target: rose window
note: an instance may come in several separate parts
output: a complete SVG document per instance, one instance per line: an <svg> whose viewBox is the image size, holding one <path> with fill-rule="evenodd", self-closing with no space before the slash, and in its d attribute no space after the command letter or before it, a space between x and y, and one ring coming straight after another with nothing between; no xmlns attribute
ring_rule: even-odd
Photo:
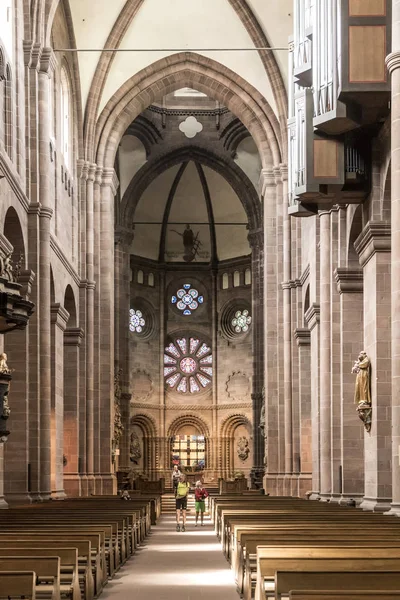
<svg viewBox="0 0 400 600"><path fill-rule="evenodd" d="M176 339L165 348L164 361L164 373L165 381L168 387L182 393L196 393L208 387L211 383L213 373L211 348L205 343L194 337L188 338L185 337Z"/></svg>
<svg viewBox="0 0 400 600"><path fill-rule="evenodd" d="M141 311L139 310L130 309L129 314L129 328L131 332L142 333L146 322Z"/></svg>
<svg viewBox="0 0 400 600"><path fill-rule="evenodd" d="M179 310L183 312L183 315L191 315L193 311L197 309L199 305L203 303L204 299L203 295L199 295L198 289L192 288L191 284L185 283L182 288L178 290L176 294L171 297L171 303L176 306Z"/></svg>
<svg viewBox="0 0 400 600"><path fill-rule="evenodd" d="M242 311L236 311L234 318L232 320L232 326L236 333L247 332L251 323L251 316L249 315L249 311L246 309Z"/></svg>

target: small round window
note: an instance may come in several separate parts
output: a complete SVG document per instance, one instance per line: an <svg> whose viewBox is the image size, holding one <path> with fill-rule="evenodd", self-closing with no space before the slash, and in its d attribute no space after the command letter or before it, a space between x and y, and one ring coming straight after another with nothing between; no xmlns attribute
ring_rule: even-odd
<svg viewBox="0 0 400 600"><path fill-rule="evenodd" d="M204 303L204 296L200 294L198 290L189 283L185 283L171 298L171 304L175 306L184 316L188 316L192 314L200 305Z"/></svg>
<svg viewBox="0 0 400 600"><path fill-rule="evenodd" d="M131 332L142 333L144 328L146 324L146 321L143 315L142 311L138 310L130 309L129 314L129 328Z"/></svg>

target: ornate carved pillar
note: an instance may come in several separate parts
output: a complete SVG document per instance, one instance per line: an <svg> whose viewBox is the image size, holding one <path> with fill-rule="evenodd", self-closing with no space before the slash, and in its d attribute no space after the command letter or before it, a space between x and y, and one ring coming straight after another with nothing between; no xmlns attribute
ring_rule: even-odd
<svg viewBox="0 0 400 600"><path fill-rule="evenodd" d="M321 451L320 464L320 498L325 500L331 497L332 488L331 469L331 281L332 277L331 266L331 229L330 225L331 217L329 211L321 211L319 215L320 223L320 447Z"/></svg>
<svg viewBox="0 0 400 600"><path fill-rule="evenodd" d="M341 443L341 498L339 502L345 504L349 498L363 497L364 483L364 430L358 417L354 400L355 375L351 373L352 366L360 351L364 346L363 305L363 272L361 267L357 268L338 267L335 272L335 277L340 298L340 379L341 387L340 391L341 431L340 435Z"/></svg>
<svg viewBox="0 0 400 600"><path fill-rule="evenodd" d="M277 266L278 262L277 255L277 176L281 187L280 170L277 174L273 169L262 171L260 179L261 193L263 201L264 217L264 300L265 307L264 314L264 347L265 351L264 370L265 393L264 458L265 475L264 480L264 489L269 492L274 492L276 488L276 480L279 473L279 417L278 394L278 345L277 341L278 331L277 308Z"/></svg>
<svg viewBox="0 0 400 600"><path fill-rule="evenodd" d="M311 434L312 456L312 494L311 499L319 498L320 488L320 387L320 307L318 303L313 303L305 314L305 320L310 331L311 379L310 378L311 390Z"/></svg>
<svg viewBox="0 0 400 600"><path fill-rule="evenodd" d="M391 348L392 360L392 500L391 513L400 516L400 155L399 151L400 141L400 6L399 0L393 0L392 7L392 52L387 58L387 65L391 75L391 117L392 121L391 136L391 222L392 263L391 270L391 336L392 344Z"/></svg>
<svg viewBox="0 0 400 600"><path fill-rule="evenodd" d="M383 511L389 509L392 496L392 436L391 409L392 400L390 391L391 379L391 328L390 324L391 310L391 245L390 224L385 222L369 222L354 244L363 270L364 288L366 292L364 296L364 348L370 359L372 374L371 383L372 421L370 433L364 431L365 483L364 499L360 506L366 510Z"/></svg>
<svg viewBox="0 0 400 600"><path fill-rule="evenodd" d="M80 417L80 401L79 397L80 383L79 379L80 349L81 343L84 335L82 328L67 328L64 333L64 418L63 435L64 441L63 445L64 451L63 461L64 467L63 471L64 475L64 491L69 496L78 496L87 491L82 488L82 476L85 471L83 462L80 456L80 445L79 440L81 433L79 425Z"/></svg>
<svg viewBox="0 0 400 600"><path fill-rule="evenodd" d="M51 412L51 489L52 497L57 498L61 498L65 497L63 482L63 465L64 435L63 431L64 413L64 342L63 337L70 315L59 303L51 305L51 321L52 327L51 334L52 374L51 383L52 387Z"/></svg>
<svg viewBox="0 0 400 600"><path fill-rule="evenodd" d="M112 466L113 411L114 397L114 266L114 197L116 193L118 182L114 169L103 169L100 198L101 202L100 211L101 228L100 235L100 274L101 278L100 295L101 329L100 354L100 462L102 484L102 494L108 494L116 492L116 481Z"/></svg>
<svg viewBox="0 0 400 600"><path fill-rule="evenodd" d="M305 493L311 489L312 481L312 440L311 411L311 334L309 328L296 328L294 334L297 345L299 370L299 405L298 409L299 419L299 481L298 492L301 497L304 497Z"/></svg>
<svg viewBox="0 0 400 600"><path fill-rule="evenodd" d="M264 473L264 439L259 428L261 409L263 398L264 372L264 334L263 330L264 316L264 283L263 279L264 273L264 268L263 230L258 231L253 231L249 233L249 241L252 252L252 313L253 317L252 326L253 358L253 376L252 380L253 384L252 392L253 412L253 442L254 446L253 459L253 465L251 473L252 483L254 486L261 487Z"/></svg>

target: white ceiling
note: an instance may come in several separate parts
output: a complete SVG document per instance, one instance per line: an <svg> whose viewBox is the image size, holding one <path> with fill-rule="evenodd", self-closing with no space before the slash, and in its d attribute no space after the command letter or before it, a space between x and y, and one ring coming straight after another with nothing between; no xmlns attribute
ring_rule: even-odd
<svg viewBox="0 0 400 600"><path fill-rule="evenodd" d="M235 12L227 0L145 0L127 31L120 48L191 48L252 47L251 39ZM96 11L91 0L70 0L77 48L102 48L126 0L96 0ZM287 40L292 28L291 10L292 0L248 0L248 4L254 11L271 44L275 46L287 46ZM270 84L259 56L257 52L201 52L204 56L208 56L230 68L260 91L275 110L275 105ZM166 52L154 52L132 53L118 53L109 72L101 102L100 111L124 82L140 70L170 53ZM79 61L83 107L85 107L100 52L79 53ZM276 56L285 78L287 57L286 51L277 51Z"/></svg>

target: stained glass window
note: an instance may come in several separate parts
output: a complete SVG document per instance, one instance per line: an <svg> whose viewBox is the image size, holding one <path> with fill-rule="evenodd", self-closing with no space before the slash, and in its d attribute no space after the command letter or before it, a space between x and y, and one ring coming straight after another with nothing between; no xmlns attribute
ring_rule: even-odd
<svg viewBox="0 0 400 600"><path fill-rule="evenodd" d="M180 393L196 393L207 387L211 384L213 372L212 363L213 363L211 349L206 343L195 337L181 337L172 342L165 348L164 359L164 373L165 381L168 387Z"/></svg>
<svg viewBox="0 0 400 600"><path fill-rule="evenodd" d="M249 314L249 312L246 308L245 310L241 311L240 310L236 311L234 318L232 320L232 326L237 334L238 333L247 332L251 323L252 318Z"/></svg>
<svg viewBox="0 0 400 600"><path fill-rule="evenodd" d="M129 314L129 328L131 332L142 333L146 323L145 319L143 316L142 312L139 310L130 309Z"/></svg>
<svg viewBox="0 0 400 600"><path fill-rule="evenodd" d="M191 315L193 311L194 311L198 308L199 304L203 304L204 300L204 296L199 294L198 290L192 287L191 283L186 283L176 292L176 294L171 296L171 303L177 307L183 314L185 316Z"/></svg>

